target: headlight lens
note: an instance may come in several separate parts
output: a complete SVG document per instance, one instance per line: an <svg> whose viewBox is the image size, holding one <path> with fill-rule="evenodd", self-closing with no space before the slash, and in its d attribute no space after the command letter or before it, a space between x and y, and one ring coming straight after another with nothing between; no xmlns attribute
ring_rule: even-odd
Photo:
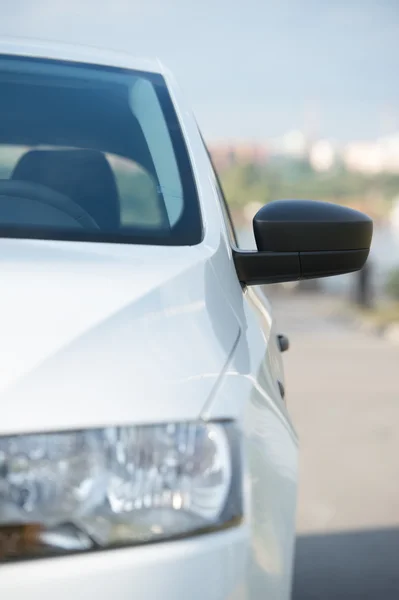
<svg viewBox="0 0 399 600"><path fill-rule="evenodd" d="M83 431L6 437L0 438L0 560L16 557L49 554L147 542L184 535L206 529L220 527L241 517L241 492L239 454L233 423L182 423L150 426L115 427Z"/></svg>

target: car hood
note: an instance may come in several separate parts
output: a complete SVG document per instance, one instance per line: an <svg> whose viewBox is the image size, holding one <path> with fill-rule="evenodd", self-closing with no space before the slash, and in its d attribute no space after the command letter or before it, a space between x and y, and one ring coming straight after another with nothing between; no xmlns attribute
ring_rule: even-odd
<svg viewBox="0 0 399 600"><path fill-rule="evenodd" d="M2 284L0 299L0 391L3 414L0 425L0 434L103 426L120 424L186 420L198 418L228 360L240 333L239 325L219 285L209 258L201 247L176 248L27 240L0 240L0 273Z"/></svg>

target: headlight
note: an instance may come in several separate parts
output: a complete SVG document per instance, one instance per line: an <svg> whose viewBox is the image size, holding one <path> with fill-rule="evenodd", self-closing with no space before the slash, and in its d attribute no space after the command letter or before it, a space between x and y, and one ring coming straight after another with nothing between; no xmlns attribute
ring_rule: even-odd
<svg viewBox="0 0 399 600"><path fill-rule="evenodd" d="M232 423L182 423L150 426L112 427L103 429L58 433L25 435L0 438L0 560L26 556L46 555L149 542L215 529L237 521L241 515L240 453L236 440L236 431Z"/></svg>

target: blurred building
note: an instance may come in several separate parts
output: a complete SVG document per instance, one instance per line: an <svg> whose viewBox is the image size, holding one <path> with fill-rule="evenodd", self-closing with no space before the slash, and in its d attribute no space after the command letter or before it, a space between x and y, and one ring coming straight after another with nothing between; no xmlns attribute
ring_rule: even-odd
<svg viewBox="0 0 399 600"><path fill-rule="evenodd" d="M279 138L270 140L267 144L253 142L222 142L209 144L209 148L214 162L217 169L222 170L236 164L265 164L271 156L277 156L300 160L307 159L315 171L324 172L334 167L338 160L344 164L348 170L373 175L384 172L399 174L399 134L381 137L373 141L352 141L341 147L336 146L332 141L325 139L312 141L302 132L298 130L292 130Z"/></svg>
<svg viewBox="0 0 399 600"><path fill-rule="evenodd" d="M308 154L309 146L307 138L304 133L298 130L292 130L283 135L283 136L272 141L272 146L273 154L281 155L299 159L303 158Z"/></svg>
<svg viewBox="0 0 399 600"><path fill-rule="evenodd" d="M319 140L311 146L309 154L309 160L311 165L314 170L321 172L330 170L334 166L336 159L337 154L333 144L327 140Z"/></svg>
<svg viewBox="0 0 399 600"><path fill-rule="evenodd" d="M375 141L356 142L352 142L346 145L343 152L343 159L346 166L349 170L361 172L368 174L377 174L382 172L399 173L399 134L388 136L380 138Z"/></svg>

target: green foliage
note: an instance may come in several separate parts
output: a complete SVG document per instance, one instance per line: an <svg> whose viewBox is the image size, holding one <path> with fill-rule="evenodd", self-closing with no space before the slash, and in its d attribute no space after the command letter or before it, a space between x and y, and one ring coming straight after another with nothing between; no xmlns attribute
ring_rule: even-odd
<svg viewBox="0 0 399 600"><path fill-rule="evenodd" d="M390 297L394 299L399 301L399 268L394 268L390 273L387 280L386 285L386 291Z"/></svg>

